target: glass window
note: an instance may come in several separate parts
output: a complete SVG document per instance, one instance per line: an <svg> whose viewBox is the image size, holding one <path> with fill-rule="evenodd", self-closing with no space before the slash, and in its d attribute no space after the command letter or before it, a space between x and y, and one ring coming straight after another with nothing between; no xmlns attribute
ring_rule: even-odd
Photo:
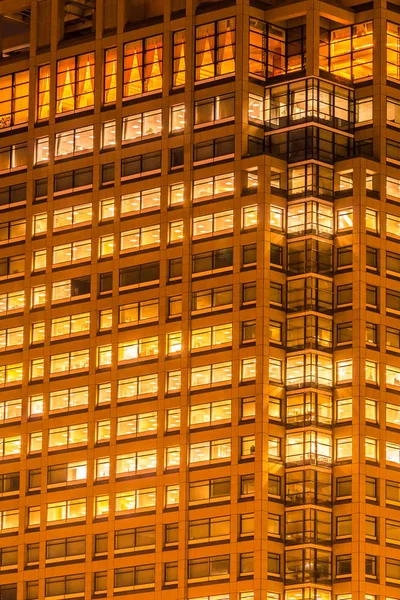
<svg viewBox="0 0 400 600"><path fill-rule="evenodd" d="M104 105L116 103L117 79L117 48L113 47L105 50L104 59Z"/></svg>
<svg viewBox="0 0 400 600"><path fill-rule="evenodd" d="M0 129L8 128L21 125L28 122L29 96L29 71L27 70L0 77Z"/></svg>
<svg viewBox="0 0 400 600"><path fill-rule="evenodd" d="M126 43L124 46L124 58L123 75L124 79L123 94L124 99L139 95L156 92L162 89L163 48L163 39L162 35L158 35L141 40Z"/></svg>
<svg viewBox="0 0 400 600"><path fill-rule="evenodd" d="M57 63L57 80L56 103L56 114L60 114L77 110L84 109L93 108L94 104L94 52L92 52L75 57L59 60Z"/></svg>
<svg viewBox="0 0 400 600"><path fill-rule="evenodd" d="M173 32L173 70L172 87L174 88L186 85L185 84L186 78L185 79L186 71L186 32L187 31L183 30Z"/></svg>
<svg viewBox="0 0 400 600"><path fill-rule="evenodd" d="M149 137L155 137L161 135L162 125L161 109L125 117L123 118L122 129L122 142L133 141L140 141L144 138Z"/></svg>
<svg viewBox="0 0 400 600"><path fill-rule="evenodd" d="M196 27L196 60L195 79L197 82L209 79L233 74L235 71L235 19L232 18Z"/></svg>
<svg viewBox="0 0 400 600"><path fill-rule="evenodd" d="M37 121L49 119L50 109L50 65L48 64L39 67L38 72L38 85L37 108Z"/></svg>

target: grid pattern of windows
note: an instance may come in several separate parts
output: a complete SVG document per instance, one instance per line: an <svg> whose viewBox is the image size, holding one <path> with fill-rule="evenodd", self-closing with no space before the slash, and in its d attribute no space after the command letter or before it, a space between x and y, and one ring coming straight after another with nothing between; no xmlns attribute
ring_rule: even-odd
<svg viewBox="0 0 400 600"><path fill-rule="evenodd" d="M0 600L112 597L134 594L142 600L355 600L353 574L368 593L356 600L392 600L400 583L400 442L400 314L399 105L395 83L399 78L399 19L387 3L392 21L386 22L355 0L340 8L330 1L307 12L304 3L270 6L263 0L227 2L139 1L95 0L50 3L32 0L32 10L21 13L2 29L0 91L0 243ZM383 34L388 70L382 74L377 44ZM23 42L32 30L29 60ZM24 31L11 41L15 27ZM386 76L392 82L386 98Z"/></svg>

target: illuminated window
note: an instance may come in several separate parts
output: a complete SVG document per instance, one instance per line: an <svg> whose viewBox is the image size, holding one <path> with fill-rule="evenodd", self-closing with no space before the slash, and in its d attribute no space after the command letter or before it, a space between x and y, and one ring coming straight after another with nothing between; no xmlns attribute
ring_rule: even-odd
<svg viewBox="0 0 400 600"><path fill-rule="evenodd" d="M85 481L87 477L87 461L62 464L48 467L48 485L56 485L68 483L74 483L78 481Z"/></svg>
<svg viewBox="0 0 400 600"><path fill-rule="evenodd" d="M400 25L387 21L387 74L388 78L393 79L399 81L400 79Z"/></svg>
<svg viewBox="0 0 400 600"><path fill-rule="evenodd" d="M168 237L169 243L178 243L182 241L183 237L183 220L178 220L180 221L174 221L169 223L169 235Z"/></svg>
<svg viewBox="0 0 400 600"><path fill-rule="evenodd" d="M103 236L99 238L99 258L104 258L108 256L112 256L113 255L114 247L114 236L112 233L111 235Z"/></svg>
<svg viewBox="0 0 400 600"><path fill-rule="evenodd" d="M378 459L378 440L373 438L366 437L365 440L365 456L366 460L377 461Z"/></svg>
<svg viewBox="0 0 400 600"><path fill-rule="evenodd" d="M352 398L346 398L344 399L338 399L336 402L336 421L351 420L352 418Z"/></svg>
<svg viewBox="0 0 400 600"><path fill-rule="evenodd" d="M82 424L80 425L75 425L67 426L51 429L49 430L48 443L49 449L62 447L67 448L78 445L86 445L88 440L88 424Z"/></svg>
<svg viewBox="0 0 400 600"><path fill-rule="evenodd" d="M332 387L332 358L322 355L310 354L288 355L287 362L286 386L290 389L297 387L306 387L317 384L321 386Z"/></svg>
<svg viewBox="0 0 400 600"><path fill-rule="evenodd" d="M159 210L161 198L161 189L159 188L152 189L132 194L121 196L121 215L139 214L139 213Z"/></svg>
<svg viewBox="0 0 400 600"><path fill-rule="evenodd" d="M191 371L191 387L205 386L206 387L231 384L232 380L232 362L226 362L224 363L218 363L210 365L206 365L201 367L193 367Z"/></svg>
<svg viewBox="0 0 400 600"><path fill-rule="evenodd" d="M362 23L333 30L328 33L329 40L327 50L326 61L320 65L321 68L343 78L351 80L360 80L372 77L373 71L373 65L372 61L373 51L373 24L371 21Z"/></svg>
<svg viewBox="0 0 400 600"><path fill-rule="evenodd" d="M167 333L166 345L166 349L167 355L178 354L176 353L181 353L182 347L182 333L180 332Z"/></svg>
<svg viewBox="0 0 400 600"><path fill-rule="evenodd" d="M352 381L353 371L353 363L352 359L348 359L350 360L337 361L335 366L336 368L336 383L350 382Z"/></svg>
<svg viewBox="0 0 400 600"><path fill-rule="evenodd" d="M189 463L191 464L200 462L205 463L230 459L231 455L231 439L222 439L220 440L215 440L206 442L194 443L190 444L189 451Z"/></svg>
<svg viewBox="0 0 400 600"><path fill-rule="evenodd" d="M171 371L167 373L166 391L171 394L173 393L177 393L181 388L182 377L181 376L181 371Z"/></svg>
<svg viewBox="0 0 400 600"><path fill-rule="evenodd" d="M18 385L22 382L23 370L22 363L12 364L4 365L0 366L0 387Z"/></svg>
<svg viewBox="0 0 400 600"><path fill-rule="evenodd" d="M22 312L24 308L25 301L24 296L24 291L17 291L15 292L11 292L0 294L0 314L8 314L16 312Z"/></svg>
<svg viewBox="0 0 400 600"><path fill-rule="evenodd" d="M24 339L23 331L23 327L15 327L7 329L0 330L0 351L11 349L14 347L18 347L23 345L23 337Z"/></svg>
<svg viewBox="0 0 400 600"><path fill-rule="evenodd" d="M15 400L8 400L4 402L0 403L0 421L20 420L22 412L22 401L19 399Z"/></svg>
<svg viewBox="0 0 400 600"><path fill-rule="evenodd" d="M21 436L13 436L15 437L0 438L0 458L5 459L14 457L20 455L21 451Z"/></svg>
<svg viewBox="0 0 400 600"><path fill-rule="evenodd" d="M116 143L116 121L112 120L102 124L102 128L101 145L102 149L111 149L115 147Z"/></svg>
<svg viewBox="0 0 400 600"><path fill-rule="evenodd" d="M0 77L0 129L3 129L21 125L28 122L29 92L29 71L23 71Z"/></svg>
<svg viewBox="0 0 400 600"><path fill-rule="evenodd" d="M19 510L4 510L0 512L0 531L5 531L15 529L13 530L18 530L19 524Z"/></svg>
<svg viewBox="0 0 400 600"><path fill-rule="evenodd" d="M122 138L123 142L132 141L139 141L146 137L155 137L161 135L162 127L161 109L147 112L136 115L124 117L122 125Z"/></svg>
<svg viewBox="0 0 400 600"><path fill-rule="evenodd" d="M94 105L94 52L73 57L57 61L57 85L56 108L56 114L60 114L77 110L92 108Z"/></svg>
<svg viewBox="0 0 400 600"><path fill-rule="evenodd" d="M106 50L105 49L104 71L104 104L111 104L116 102L117 74L117 48L113 47Z"/></svg>
<svg viewBox="0 0 400 600"><path fill-rule="evenodd" d="M185 78L186 60L186 30L181 30L173 33L173 67L172 86L173 88L183 86L185 85L186 77Z"/></svg>
<svg viewBox="0 0 400 600"><path fill-rule="evenodd" d="M222 212L193 218L193 238L200 237L217 236L228 232L233 231L233 210Z"/></svg>
<svg viewBox="0 0 400 600"><path fill-rule="evenodd" d="M49 119L50 109L50 65L44 65L38 68L38 86L37 109L37 121Z"/></svg>
<svg viewBox="0 0 400 600"><path fill-rule="evenodd" d="M386 444L386 461L389 462L396 463L394 464L400 465L400 444L399 444L392 442L387 441Z"/></svg>
<svg viewBox="0 0 400 600"><path fill-rule="evenodd" d="M377 363L372 361L366 360L365 365L365 375L366 383L371 383L369 384L377 385L378 383L378 365Z"/></svg>
<svg viewBox="0 0 400 600"><path fill-rule="evenodd" d="M153 431L155 435L157 431L157 411L154 412L137 414L135 415L129 415L125 417L119 417L117 420L117 438L136 437L143 435L148 435Z"/></svg>
<svg viewBox="0 0 400 600"><path fill-rule="evenodd" d="M46 267L46 250L36 250L38 251L33 251L33 262L32 269L33 271L44 270Z"/></svg>
<svg viewBox="0 0 400 600"><path fill-rule="evenodd" d="M173 207L174 206L178 205L182 205L184 200L184 184L182 183L178 183L176 184L172 184L169 188L169 206Z"/></svg>
<svg viewBox="0 0 400 600"><path fill-rule="evenodd" d="M351 231L353 227L353 210L351 207L346 209L341 209L337 211L337 232L344 231Z"/></svg>
<svg viewBox="0 0 400 600"><path fill-rule="evenodd" d="M100 200L99 215L100 222L101 221L103 221L114 218L115 210L114 198L108 198L106 199Z"/></svg>
<svg viewBox="0 0 400 600"><path fill-rule="evenodd" d="M386 425L390 427L399 427L400 425L400 406L395 405L387 403L386 404Z"/></svg>
<svg viewBox="0 0 400 600"><path fill-rule="evenodd" d="M150 320L157 320L159 313L159 304L158 300L148 300L120 306L119 309L119 325L134 325L140 322Z"/></svg>
<svg viewBox="0 0 400 600"><path fill-rule="evenodd" d="M61 158L67 156L78 155L94 151L93 150L93 141L94 137L93 132L93 125L59 133L56 133L55 142L55 158Z"/></svg>
<svg viewBox="0 0 400 600"><path fill-rule="evenodd" d="M251 357L253 358L248 358L242 359L241 364L241 380L242 382L256 379L256 357Z"/></svg>
<svg viewBox="0 0 400 600"><path fill-rule="evenodd" d="M399 200L400 194L400 179L396 179L392 177L387 176L386 179L386 193L389 198L397 202Z"/></svg>
<svg viewBox="0 0 400 600"><path fill-rule="evenodd" d="M33 308L44 305L46 300L46 290L45 286L36 286L32 288L32 308Z"/></svg>
<svg viewBox="0 0 400 600"><path fill-rule="evenodd" d="M121 363L128 361L136 361L141 358L146 358L158 355L158 337L143 338L129 342L120 342L118 345L118 362Z"/></svg>
<svg viewBox="0 0 400 600"><path fill-rule="evenodd" d="M193 183L193 201L197 202L220 198L233 196L234 192L234 173L229 173L227 174L221 175L202 180L198 180Z"/></svg>
<svg viewBox="0 0 400 600"><path fill-rule="evenodd" d="M129 251L137 251L146 246L158 246L160 243L160 225L153 225L155 226L144 227L137 229L125 231L121 232L120 247L120 252Z"/></svg>
<svg viewBox="0 0 400 600"><path fill-rule="evenodd" d="M190 407L190 416L189 421L191 426L204 426L208 424L223 422L230 422L231 418L231 400L223 400L210 403L200 404L194 405Z"/></svg>
<svg viewBox="0 0 400 600"><path fill-rule="evenodd" d="M195 80L200 81L233 74L235 71L235 19L232 18L196 27L196 59Z"/></svg>
<svg viewBox="0 0 400 600"><path fill-rule="evenodd" d="M47 522L56 522L54 521L64 522L77 519L84 520L86 516L86 498L80 498L78 499L74 499L50 503L47 504Z"/></svg>
<svg viewBox="0 0 400 600"><path fill-rule="evenodd" d="M70 264L77 261L89 261L91 256L91 240L82 240L53 247L53 265L66 264Z"/></svg>
<svg viewBox="0 0 400 600"><path fill-rule="evenodd" d="M400 388L400 368L397 368L393 366L386 365L386 383L389 385L394 386L398 388Z"/></svg>
<svg viewBox="0 0 400 600"><path fill-rule="evenodd" d="M87 386L85 387L73 388L51 392L49 398L49 412L58 411L72 411L84 408L88 406L89 396L89 390Z"/></svg>
<svg viewBox="0 0 400 600"><path fill-rule="evenodd" d="M116 513L140 510L147 510L155 507L156 503L156 488L147 488L143 489L138 489L131 492L118 492L116 495L115 511Z"/></svg>
<svg viewBox="0 0 400 600"><path fill-rule="evenodd" d="M112 346L110 345L105 345L97 348L97 364L98 368L103 368L110 367L112 363Z"/></svg>
<svg viewBox="0 0 400 600"><path fill-rule="evenodd" d="M89 368L89 350L79 350L66 353L51 356L50 365L50 374L54 375L74 371L87 371Z"/></svg>
<svg viewBox="0 0 400 600"><path fill-rule="evenodd" d="M378 212L371 209L366 209L366 230L375 233L379 232L378 231ZM388 219L387 222L387 232L390 233L388 229ZM389 218L388 216L387 219Z"/></svg>
<svg viewBox="0 0 400 600"><path fill-rule="evenodd" d="M249 93L248 120L257 123L264 123L264 101L262 96L259 96Z"/></svg>
<svg viewBox="0 0 400 600"><path fill-rule="evenodd" d="M232 343L232 323L227 323L229 324L212 326L192 331L191 346L192 351L195 350L199 350L205 348L215 348L219 346L230 346Z"/></svg>
<svg viewBox="0 0 400 600"><path fill-rule="evenodd" d="M123 476L129 474L134 474L140 472L155 472L157 464L156 450L146 450L124 455L116 455L116 476Z"/></svg>
<svg viewBox="0 0 400 600"><path fill-rule="evenodd" d="M50 137L47 136L36 139L35 156L35 164L43 163L48 162L49 156L49 138Z"/></svg>
<svg viewBox="0 0 400 600"><path fill-rule="evenodd" d="M251 206L247 206L242 209L242 228L244 229L257 228L257 205L253 205Z"/></svg>
<svg viewBox="0 0 400 600"><path fill-rule="evenodd" d="M392 124L400 125L400 101L396 99L392 98L387 98L387 121L391 123Z"/></svg>
<svg viewBox="0 0 400 600"><path fill-rule="evenodd" d="M179 430L180 428L181 419L180 410L179 408L175 408L173 409L169 409L167 410L166 419L166 430L168 431Z"/></svg>
<svg viewBox="0 0 400 600"><path fill-rule="evenodd" d="M372 122L373 118L373 101L372 97L368 97L364 98L356 99L356 124L364 124L370 122ZM389 115L389 109L388 112Z"/></svg>
<svg viewBox="0 0 400 600"><path fill-rule="evenodd" d="M183 132L185 125L185 104L178 104L180 105L175 105L171 107L170 114L170 132L173 133L179 132Z"/></svg>
<svg viewBox="0 0 400 600"><path fill-rule="evenodd" d="M329 434L312 431L305 431L297 433L289 433L286 437L286 464L292 466L297 465L310 464L329 465L332 461L332 439Z"/></svg>
<svg viewBox="0 0 400 600"><path fill-rule="evenodd" d="M336 441L336 461L344 460L348 460L352 458L352 440L351 436L346 438L338 438Z"/></svg>
<svg viewBox="0 0 400 600"><path fill-rule="evenodd" d="M159 35L140 40L133 41L125 44L124 49L124 74L123 97L128 98L138 95L150 93L158 91L162 89L162 74L163 42L162 35Z"/></svg>

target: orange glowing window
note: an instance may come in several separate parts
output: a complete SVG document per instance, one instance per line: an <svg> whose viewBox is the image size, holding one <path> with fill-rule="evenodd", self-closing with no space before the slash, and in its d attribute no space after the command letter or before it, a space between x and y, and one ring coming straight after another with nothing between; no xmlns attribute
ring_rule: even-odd
<svg viewBox="0 0 400 600"><path fill-rule="evenodd" d="M87 53L78 56L58 61L57 66L57 84L56 113L60 114L77 110L94 107L94 53Z"/></svg>
<svg viewBox="0 0 400 600"><path fill-rule="evenodd" d="M196 81L200 81L212 78L234 74L235 70L235 18L217 21L219 22L202 25L196 28L196 68L195 77Z"/></svg>
<svg viewBox="0 0 400 600"><path fill-rule="evenodd" d="M38 95L37 118L39 120L44 120L49 118L50 104L50 65L44 65L39 67L38 76Z"/></svg>
<svg viewBox="0 0 400 600"><path fill-rule="evenodd" d="M387 76L392 79L400 80L400 26L394 23L388 22L387 25Z"/></svg>
<svg viewBox="0 0 400 600"><path fill-rule="evenodd" d="M136 41L127 43L124 48L124 80L123 97L127 98L138 95L155 92L162 89L162 65L163 37L159 35Z"/></svg>
<svg viewBox="0 0 400 600"><path fill-rule="evenodd" d="M185 86L185 78L186 58L185 54L186 40L186 34L185 30L174 32L173 37L173 81L172 86L174 87Z"/></svg>
<svg viewBox="0 0 400 600"><path fill-rule="evenodd" d="M28 122L29 90L29 71L21 71L21 72L0 77L0 129L6 128L22 124Z"/></svg>
<svg viewBox="0 0 400 600"><path fill-rule="evenodd" d="M334 30L330 32L325 32L325 38L321 41L320 64L321 68L345 79L356 81L372 77L373 73L373 22L367 22Z"/></svg>
<svg viewBox="0 0 400 600"><path fill-rule="evenodd" d="M117 48L110 48L105 51L105 71L104 78L105 76L104 85L104 103L107 104L115 103L116 99L117 73Z"/></svg>

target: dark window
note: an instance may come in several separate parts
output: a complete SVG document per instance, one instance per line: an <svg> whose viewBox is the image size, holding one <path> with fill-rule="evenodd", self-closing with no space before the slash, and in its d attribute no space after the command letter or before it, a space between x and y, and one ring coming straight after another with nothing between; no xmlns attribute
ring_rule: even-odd
<svg viewBox="0 0 400 600"><path fill-rule="evenodd" d="M44 179L39 179L35 181L35 199L43 198L47 197L48 193L48 179L46 178L42 178Z"/></svg>
<svg viewBox="0 0 400 600"><path fill-rule="evenodd" d="M378 483L376 478L370 477L366 477L366 497L369 499L377 500L378 498L377 493L378 487Z"/></svg>
<svg viewBox="0 0 400 600"><path fill-rule="evenodd" d="M368 576L376 578L377 574L377 557L375 556L370 555L366 555L365 560L365 572L366 576Z"/></svg>
<svg viewBox="0 0 400 600"><path fill-rule="evenodd" d="M66 191L71 189L75 189L83 187L92 186L93 182L93 167L88 167L68 172L56 174L54 177L54 192Z"/></svg>
<svg viewBox="0 0 400 600"><path fill-rule="evenodd" d="M15 492L20 489L20 475L17 471L13 473L0 474L0 494L6 493Z"/></svg>
<svg viewBox="0 0 400 600"><path fill-rule="evenodd" d="M2 188L0 190L0 206L11 204L21 203L26 202L27 196L26 183L22 183L24 184L20 184ZM38 181L46 181L46 187L47 185L47 179ZM47 194L47 186L46 188L46 196Z"/></svg>
<svg viewBox="0 0 400 600"><path fill-rule="evenodd" d="M268 495L277 498L281 498L281 477L270 473L268 475Z"/></svg>
<svg viewBox="0 0 400 600"><path fill-rule="evenodd" d="M387 252L386 257L386 267L388 271L391 271L399 274L400 272L400 254L398 254L391 252Z"/></svg>
<svg viewBox="0 0 400 600"><path fill-rule="evenodd" d="M15 583L13 584L6 584L0 585L0 600L17 600L17 584Z"/></svg>
<svg viewBox="0 0 400 600"><path fill-rule="evenodd" d="M242 262L243 266L256 264L257 258L257 248L256 244L249 244L251 245L246 245L242 247Z"/></svg>
<svg viewBox="0 0 400 600"><path fill-rule="evenodd" d="M217 269L221 269L233 266L233 248L227 248L199 254L193 256L193 261L192 272L195 273Z"/></svg>
<svg viewBox="0 0 400 600"><path fill-rule="evenodd" d="M99 289L100 293L106 292L108 291L112 291L113 283L112 272L107 272L109 273L102 273L100 274L99 285Z"/></svg>
<svg viewBox="0 0 400 600"><path fill-rule="evenodd" d="M154 262L120 269L119 274L119 283L120 287L135 285L142 283L147 283L159 280L159 262Z"/></svg>
<svg viewBox="0 0 400 600"><path fill-rule="evenodd" d="M270 249L270 261L271 265L280 266L278 267L283 267L283 248L280 246L275 244L271 244Z"/></svg>
<svg viewBox="0 0 400 600"><path fill-rule="evenodd" d="M225 156L234 155L234 136L225 136L227 137L217 138L205 142L201 142L194 145L194 162L206 161Z"/></svg>
<svg viewBox="0 0 400 600"><path fill-rule="evenodd" d="M337 327L337 344L348 344L352 342L353 333L352 330L352 323L344 323L342 324L338 324Z"/></svg>
<svg viewBox="0 0 400 600"><path fill-rule="evenodd" d="M161 151L150 153L124 159L122 159L121 166L121 177L125 177L139 175L142 173L148 173L154 171L159 171L161 168Z"/></svg>
<svg viewBox="0 0 400 600"><path fill-rule="evenodd" d="M390 309L398 311L400 310L400 292L393 290L391 290L387 289L386 294L386 305L388 309Z"/></svg>
<svg viewBox="0 0 400 600"><path fill-rule="evenodd" d="M243 304L252 303L256 302L256 282L251 282L247 283L244 283L242 287L242 302Z"/></svg>
<svg viewBox="0 0 400 600"><path fill-rule="evenodd" d="M244 321L242 324L242 341L245 342L249 342L256 339L256 322L255 320L253 321Z"/></svg>
<svg viewBox="0 0 400 600"><path fill-rule="evenodd" d="M378 342L378 325L373 323L366 323L366 343L372 345L376 346Z"/></svg>
<svg viewBox="0 0 400 600"><path fill-rule="evenodd" d="M341 477L336 478L336 496L337 498L346 497L351 497L352 493L352 477L350 476L345 476Z"/></svg>
<svg viewBox="0 0 400 600"><path fill-rule="evenodd" d="M378 305L378 289L376 286L368 285L366 287L366 304L375 307L379 306Z"/></svg>
<svg viewBox="0 0 400 600"><path fill-rule="evenodd" d="M338 248L337 251L337 264L338 268L343 267L350 267L352 264L352 248L353 247L349 246L348 247Z"/></svg>
<svg viewBox="0 0 400 600"><path fill-rule="evenodd" d="M111 182L115 180L115 163L113 162L114 163L109 163L101 165L101 179L102 183L106 183Z"/></svg>
<svg viewBox="0 0 400 600"><path fill-rule="evenodd" d="M280 306L283 306L283 288L282 284L271 282L270 285L270 302L274 304L276 304Z"/></svg>
<svg viewBox="0 0 400 600"><path fill-rule="evenodd" d="M71 280L71 296L74 297L90 294L91 288L91 280L90 276L86 276L79 278L75 278Z"/></svg>
<svg viewBox="0 0 400 600"><path fill-rule="evenodd" d="M195 103L195 125L207 124L211 124L215 121L225 120L234 117L234 95L233 93L197 101Z"/></svg>
<svg viewBox="0 0 400 600"><path fill-rule="evenodd" d="M177 258L175 259L170 259L169 262L169 279L174 279L182 277L182 258Z"/></svg>
<svg viewBox="0 0 400 600"><path fill-rule="evenodd" d="M172 148L170 151L170 168L173 169L184 165L184 147L182 146L183 147Z"/></svg>
<svg viewBox="0 0 400 600"><path fill-rule="evenodd" d="M377 248L367 247L366 252L366 263L367 267L368 267L375 270L378 268L378 252Z"/></svg>
<svg viewBox="0 0 400 600"><path fill-rule="evenodd" d="M337 304L338 306L342 305L351 304L352 302L352 285L350 284L348 285L338 286L337 289Z"/></svg>
<svg viewBox="0 0 400 600"><path fill-rule="evenodd" d="M336 557L336 575L339 576L351 575L352 569L351 559L351 555L341 555Z"/></svg>

